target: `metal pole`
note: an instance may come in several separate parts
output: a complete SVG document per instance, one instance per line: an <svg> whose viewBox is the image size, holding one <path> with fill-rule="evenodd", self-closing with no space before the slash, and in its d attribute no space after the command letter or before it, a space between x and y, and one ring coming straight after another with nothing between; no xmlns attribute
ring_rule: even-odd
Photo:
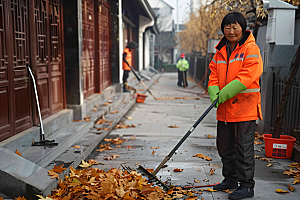
<svg viewBox="0 0 300 200"><path fill-rule="evenodd" d="M28 69L32 78L33 83L34 87L35 94L36 100L38 111L40 123L40 130L42 134L41 135L41 140L45 140L45 137L43 127L42 119L41 115L39 102L37 90L35 79L33 75L33 73L28 64L27 65Z"/></svg>

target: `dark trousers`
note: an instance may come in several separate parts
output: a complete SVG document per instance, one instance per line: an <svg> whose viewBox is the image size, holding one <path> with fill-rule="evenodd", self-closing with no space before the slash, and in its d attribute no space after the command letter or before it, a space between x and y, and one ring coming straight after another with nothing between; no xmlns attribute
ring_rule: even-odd
<svg viewBox="0 0 300 200"><path fill-rule="evenodd" d="M127 85L127 78L128 80L130 70L124 70L123 73L123 84L126 85Z"/></svg>
<svg viewBox="0 0 300 200"><path fill-rule="evenodd" d="M187 71L181 71L178 69L177 68L178 72L178 80L177 85L183 87L185 86L188 87L187 76ZM184 82L185 79L185 84ZM184 75L184 79L183 77Z"/></svg>
<svg viewBox="0 0 300 200"><path fill-rule="evenodd" d="M217 148L223 164L222 175L226 178L224 179L232 182L239 181L241 186L248 188L254 188L254 173L255 167L254 150L255 128L255 121L235 122L227 122L227 126L223 121L218 121L217 128Z"/></svg>

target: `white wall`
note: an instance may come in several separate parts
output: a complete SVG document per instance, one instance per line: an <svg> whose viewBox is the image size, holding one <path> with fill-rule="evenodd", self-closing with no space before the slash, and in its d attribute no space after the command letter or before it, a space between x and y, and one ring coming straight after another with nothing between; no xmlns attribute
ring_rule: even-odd
<svg viewBox="0 0 300 200"><path fill-rule="evenodd" d="M172 31L172 19L173 21L172 12L173 14L172 8L163 2L159 0L150 0L148 1L153 9L158 8L159 8L159 12L156 14L159 14L159 16L157 20L157 24L159 31Z"/></svg>
<svg viewBox="0 0 300 200"><path fill-rule="evenodd" d="M145 69L148 69L150 65L150 41L149 43L150 39L150 30L146 31L144 35L145 39L144 54L145 56L144 57Z"/></svg>
<svg viewBox="0 0 300 200"><path fill-rule="evenodd" d="M149 60L149 38L146 44L148 44L148 47L146 48L144 48L144 43L143 39L146 28L154 25L154 20L147 18L141 15L139 17L139 64L138 66L139 70L143 70L144 60L145 59L147 58ZM146 51L144 55L144 50ZM148 53L146 53L147 51Z"/></svg>

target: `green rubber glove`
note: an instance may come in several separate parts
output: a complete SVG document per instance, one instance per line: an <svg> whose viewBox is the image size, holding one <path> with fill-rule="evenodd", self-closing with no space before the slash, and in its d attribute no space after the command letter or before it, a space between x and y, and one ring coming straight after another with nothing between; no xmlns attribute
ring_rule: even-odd
<svg viewBox="0 0 300 200"><path fill-rule="evenodd" d="M220 91L219 96L218 105L225 102L227 100L233 97L242 91L247 89L247 87L241 83L241 82L237 80L234 80L229 83Z"/></svg>
<svg viewBox="0 0 300 200"><path fill-rule="evenodd" d="M210 86L209 88L208 86L209 97L210 95L211 103L212 103L217 99L219 95L218 95L220 91L219 88L219 86ZM215 106L215 108L217 108L219 104L217 103Z"/></svg>

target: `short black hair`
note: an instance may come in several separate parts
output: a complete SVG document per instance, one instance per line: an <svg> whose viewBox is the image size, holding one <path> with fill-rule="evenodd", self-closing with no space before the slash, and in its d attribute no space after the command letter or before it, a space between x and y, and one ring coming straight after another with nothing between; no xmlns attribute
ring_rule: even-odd
<svg viewBox="0 0 300 200"><path fill-rule="evenodd" d="M243 33L244 33L247 27L247 23L246 19L241 13L237 12L231 12L233 13L228 13L223 19L221 25L221 30L224 35L224 27L227 25L235 24L238 23L242 28Z"/></svg>

